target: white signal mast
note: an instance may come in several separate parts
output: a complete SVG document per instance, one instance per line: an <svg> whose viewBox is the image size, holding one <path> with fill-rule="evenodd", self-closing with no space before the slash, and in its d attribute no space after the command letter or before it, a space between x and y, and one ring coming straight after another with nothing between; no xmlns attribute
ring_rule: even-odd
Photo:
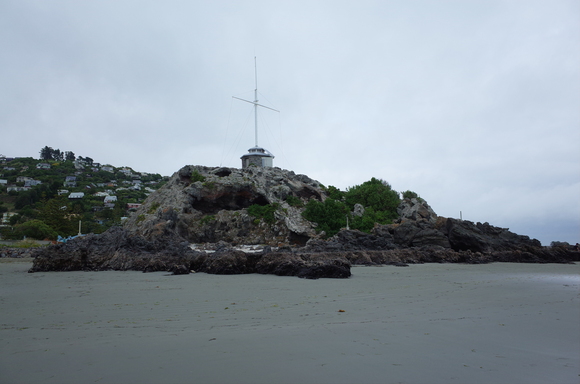
<svg viewBox="0 0 580 384"><path fill-rule="evenodd" d="M258 146L258 106L278 112L280 111L263 105L258 103L257 71L256 56L255 59L255 82L254 101L250 101L233 96L233 98L247 102L254 105L255 125L255 146L249 149L247 154L241 157L243 169L251 166L260 167L272 167L273 163L274 155L267 150Z"/></svg>

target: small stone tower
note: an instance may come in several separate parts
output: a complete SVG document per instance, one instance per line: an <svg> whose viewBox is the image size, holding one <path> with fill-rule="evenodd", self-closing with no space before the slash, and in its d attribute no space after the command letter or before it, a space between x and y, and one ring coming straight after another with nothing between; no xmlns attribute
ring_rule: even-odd
<svg viewBox="0 0 580 384"><path fill-rule="evenodd" d="M272 167L273 163L274 155L267 150L260 147L256 146L249 149L247 154L241 157L242 163L242 169L248 168L249 166L266 167Z"/></svg>

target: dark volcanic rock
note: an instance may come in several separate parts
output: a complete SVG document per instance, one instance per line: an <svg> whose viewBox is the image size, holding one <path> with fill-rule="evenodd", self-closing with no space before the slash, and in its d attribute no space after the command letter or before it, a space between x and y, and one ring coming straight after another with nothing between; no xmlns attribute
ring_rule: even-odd
<svg viewBox="0 0 580 384"><path fill-rule="evenodd" d="M4 247L0 247L0 258L27 258L32 257L33 252L35 248L26 248Z"/></svg>
<svg viewBox="0 0 580 384"><path fill-rule="evenodd" d="M335 252L361 250L383 250L396 248L393 238L388 232L383 232L381 235L365 233L358 230L349 230L343 229L328 240L312 239L299 251L304 253L315 252Z"/></svg>
<svg viewBox="0 0 580 384"><path fill-rule="evenodd" d="M136 270L145 272L168 271L175 275L188 274L192 270L214 274L241 274L256 273L295 276L306 278L346 278L350 276L350 263L345 259L326 255L298 256L290 252L247 253L233 249L226 243L219 244L214 254L191 250L188 243L177 237L168 235L149 240L131 234L120 228L115 228L99 235L90 235L67 242L35 250L33 266L28 272L53 271L69 271Z"/></svg>
<svg viewBox="0 0 580 384"><path fill-rule="evenodd" d="M264 274L273 274L281 276L296 276L304 278L315 279L323 277L330 278L347 278L351 276L350 267L350 263L346 258L333 254L320 253L316 254L299 254L283 253L269 253L261 258L256 267L256 272Z"/></svg>
<svg viewBox="0 0 580 384"><path fill-rule="evenodd" d="M448 218L446 221L446 231L452 248L456 250L469 250L477 252L508 251L532 247L541 248L541 243L537 240L531 239L527 236L518 235L506 229L492 226L487 223L482 224L480 223L475 224L472 222Z"/></svg>
<svg viewBox="0 0 580 384"><path fill-rule="evenodd" d="M53 245L36 250L33 254L35 258L30 272L47 271L66 271L85 270L90 271L113 270L137 270L149 272L158 271L170 271L177 266L184 266L189 270L190 261L196 252L190 249L187 243L178 238L167 236L162 236L152 240L147 240L137 236L131 236L124 230L120 228L113 228L102 234L96 235L92 234L64 243Z"/></svg>
<svg viewBox="0 0 580 384"><path fill-rule="evenodd" d="M441 231L431 228L426 228L428 229L423 229L415 233L411 241L412 247L433 246L439 246L445 248L450 248L450 244L448 238Z"/></svg>

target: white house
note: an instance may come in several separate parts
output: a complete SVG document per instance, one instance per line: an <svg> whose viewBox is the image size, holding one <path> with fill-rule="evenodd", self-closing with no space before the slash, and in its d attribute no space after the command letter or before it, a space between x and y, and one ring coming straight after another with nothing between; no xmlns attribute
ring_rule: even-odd
<svg viewBox="0 0 580 384"><path fill-rule="evenodd" d="M24 186L26 187L30 187L42 184L43 183L39 180L30 179L23 182L25 183Z"/></svg>
<svg viewBox="0 0 580 384"><path fill-rule="evenodd" d="M105 204L109 203L113 203L113 202L117 201L117 196L105 196L104 201Z"/></svg>
<svg viewBox="0 0 580 384"><path fill-rule="evenodd" d="M84 198L84 193L82 192L72 192L74 193L69 193L71 194L67 197L70 199L80 199Z"/></svg>

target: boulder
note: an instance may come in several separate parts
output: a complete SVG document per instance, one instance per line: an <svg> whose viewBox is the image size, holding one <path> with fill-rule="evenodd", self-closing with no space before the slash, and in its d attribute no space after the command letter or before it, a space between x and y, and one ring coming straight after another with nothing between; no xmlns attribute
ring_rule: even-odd
<svg viewBox="0 0 580 384"><path fill-rule="evenodd" d="M297 276L303 278L315 279L323 277L328 278L347 278L351 276L350 267L350 262L345 258L335 254L316 253L312 254L270 253L261 258L256 266L256 272L264 274L273 274L281 276Z"/></svg>
<svg viewBox="0 0 580 384"><path fill-rule="evenodd" d="M424 220L431 223L435 223L437 219L437 215L433 210L427 203L427 202L420 198L406 198L398 205L397 212L399 216L399 221L403 221L408 220L415 221Z"/></svg>

